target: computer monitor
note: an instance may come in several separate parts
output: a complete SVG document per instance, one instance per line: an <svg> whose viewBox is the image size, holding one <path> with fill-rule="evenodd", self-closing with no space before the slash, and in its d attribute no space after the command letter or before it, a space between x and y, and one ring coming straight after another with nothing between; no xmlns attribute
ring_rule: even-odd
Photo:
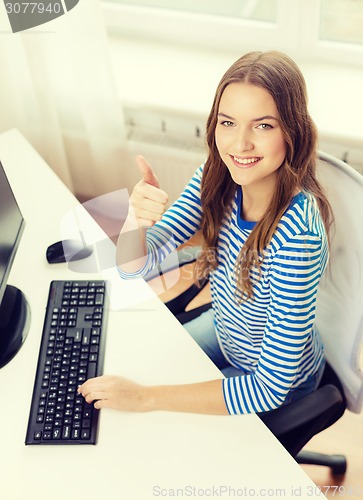
<svg viewBox="0 0 363 500"><path fill-rule="evenodd" d="M0 368L7 364L15 355L23 344L28 331L30 317L28 304L24 295L19 289L12 285L8 284L8 278L23 231L25 223L10 185L3 167L0 160Z"/></svg>

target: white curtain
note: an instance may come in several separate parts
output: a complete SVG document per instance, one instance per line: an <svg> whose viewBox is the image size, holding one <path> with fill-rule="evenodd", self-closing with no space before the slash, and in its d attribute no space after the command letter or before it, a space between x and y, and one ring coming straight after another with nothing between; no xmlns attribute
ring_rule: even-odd
<svg viewBox="0 0 363 500"><path fill-rule="evenodd" d="M43 25L17 33L13 33L2 1L0 7L0 132L17 127L60 177L80 199L87 199L125 187L129 188L134 184L133 164L127 149L122 107L114 85L108 55L108 43L99 0L81 0L71 11Z"/></svg>

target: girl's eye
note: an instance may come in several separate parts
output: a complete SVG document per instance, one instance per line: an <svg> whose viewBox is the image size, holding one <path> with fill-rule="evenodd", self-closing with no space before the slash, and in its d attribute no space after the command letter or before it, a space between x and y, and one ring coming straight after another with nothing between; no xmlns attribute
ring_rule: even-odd
<svg viewBox="0 0 363 500"><path fill-rule="evenodd" d="M257 128L263 130L268 130L273 128L272 125L266 123L262 123L258 125Z"/></svg>
<svg viewBox="0 0 363 500"><path fill-rule="evenodd" d="M223 126L230 127L234 126L234 123L230 121L226 120L224 121L221 122L221 123Z"/></svg>

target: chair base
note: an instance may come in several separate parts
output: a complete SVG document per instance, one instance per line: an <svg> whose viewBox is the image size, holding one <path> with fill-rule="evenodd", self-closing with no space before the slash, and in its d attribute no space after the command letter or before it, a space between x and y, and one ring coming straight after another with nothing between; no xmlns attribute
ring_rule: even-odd
<svg viewBox="0 0 363 500"><path fill-rule="evenodd" d="M330 455L315 452L307 451L300 451L294 459L300 464L309 464L313 465L326 466L330 468L333 475L335 476L340 475L344 475L347 469L347 461L345 456L340 454Z"/></svg>

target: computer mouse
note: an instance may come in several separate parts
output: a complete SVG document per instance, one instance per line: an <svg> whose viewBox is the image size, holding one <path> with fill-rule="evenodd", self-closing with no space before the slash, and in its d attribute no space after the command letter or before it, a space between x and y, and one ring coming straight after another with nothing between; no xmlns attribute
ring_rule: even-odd
<svg viewBox="0 0 363 500"><path fill-rule="evenodd" d="M46 255L47 260L50 264L67 262L79 260L83 259L91 255L94 250L90 247L85 246L82 242L78 240L66 239L68 240L59 241L51 245L47 248Z"/></svg>

